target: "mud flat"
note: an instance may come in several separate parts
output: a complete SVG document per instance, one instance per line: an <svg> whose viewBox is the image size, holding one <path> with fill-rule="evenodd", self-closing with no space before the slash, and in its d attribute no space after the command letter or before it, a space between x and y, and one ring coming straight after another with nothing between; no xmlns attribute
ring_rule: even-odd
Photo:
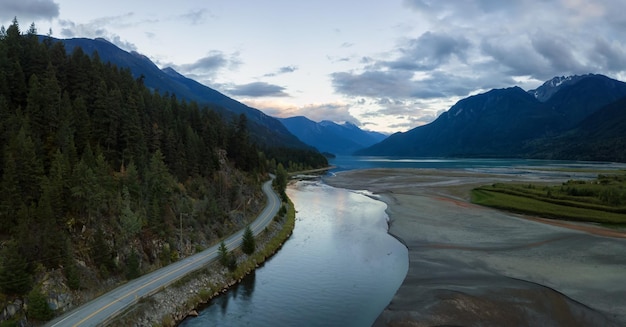
<svg viewBox="0 0 626 327"><path fill-rule="evenodd" d="M324 180L332 186L358 190L368 190L378 195L387 203L390 220L390 232L405 243L409 252L409 272L389 305L376 320L375 326L422 326L445 325L477 326L626 326L626 255L626 234L591 225L549 221L517 215L469 204L469 190L475 186L505 181L558 182L577 177L569 173L543 172L536 170L519 173L508 171L479 172L462 170L392 169L372 169L341 172Z"/></svg>

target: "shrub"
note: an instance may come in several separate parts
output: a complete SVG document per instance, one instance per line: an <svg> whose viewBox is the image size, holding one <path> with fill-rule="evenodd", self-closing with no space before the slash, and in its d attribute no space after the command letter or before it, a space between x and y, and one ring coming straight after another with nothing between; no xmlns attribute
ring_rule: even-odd
<svg viewBox="0 0 626 327"><path fill-rule="evenodd" d="M53 317L53 313L52 309L48 306L47 300L45 296L38 288L34 288L28 295L28 316L33 319L40 321L47 321Z"/></svg>

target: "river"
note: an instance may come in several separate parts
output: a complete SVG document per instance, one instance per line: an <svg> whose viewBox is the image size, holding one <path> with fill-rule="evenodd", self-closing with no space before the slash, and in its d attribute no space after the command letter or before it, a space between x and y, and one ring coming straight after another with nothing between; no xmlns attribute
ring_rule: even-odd
<svg viewBox="0 0 626 327"><path fill-rule="evenodd" d="M293 234L280 251L253 274L244 279L242 283L223 295L213 299L198 317L185 319L179 326L370 326L388 304L405 277L408 267L408 256L406 247L387 233L386 204L369 197L366 192L356 192L331 187L319 182L300 182L289 188L287 193L295 204L297 211L296 222Z"/></svg>
<svg viewBox="0 0 626 327"><path fill-rule="evenodd" d="M405 277L408 269L408 253L406 247L387 233L386 205L366 192L357 192L328 186L318 181L299 182L286 192L295 204L297 212L294 233L279 252L240 284L223 295L213 299L198 317L186 319L179 326L370 326L390 301ZM491 172L523 174L530 170L533 175L538 174L532 167L537 166L553 166L555 173L549 170L543 174L556 173L561 167L593 169L625 168L623 164L576 162L567 161L480 159L406 159L351 157L338 157L330 163L338 167L332 172L362 168L451 168ZM529 170L512 169L512 167L529 167Z"/></svg>

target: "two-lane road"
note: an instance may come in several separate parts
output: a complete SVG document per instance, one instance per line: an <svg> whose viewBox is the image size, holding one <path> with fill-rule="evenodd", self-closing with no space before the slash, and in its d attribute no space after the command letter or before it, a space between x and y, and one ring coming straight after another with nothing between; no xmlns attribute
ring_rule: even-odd
<svg viewBox="0 0 626 327"><path fill-rule="evenodd" d="M46 326L60 327L65 326L95 326L100 325L112 318L128 307L136 303L140 298L150 295L167 286L186 275L201 268L217 259L219 244L203 251L131 281L49 322ZM272 179L263 184L262 188L268 199L267 204L263 211L250 226L254 234L258 235L272 220L278 211L281 203L278 196L272 189L272 181L274 177L272 174ZM238 248L242 242L243 229L224 240L228 249Z"/></svg>

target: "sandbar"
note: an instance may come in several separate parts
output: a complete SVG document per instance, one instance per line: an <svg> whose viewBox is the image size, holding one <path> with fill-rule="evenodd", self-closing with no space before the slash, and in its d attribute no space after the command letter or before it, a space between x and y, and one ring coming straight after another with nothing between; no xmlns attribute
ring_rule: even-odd
<svg viewBox="0 0 626 327"><path fill-rule="evenodd" d="M388 205L389 232L403 242L408 248L409 270L402 284L389 304L375 322L375 326L626 326L626 289L625 277L626 267L626 233L593 225L549 220L510 213L471 204L469 198L471 189L480 185L511 181L528 181L536 183L556 183L574 178L584 178L589 176L575 176L568 172L541 171L536 169L523 171L507 170L486 172L465 170L425 169L370 169L340 172L323 180L331 186L372 192Z"/></svg>

